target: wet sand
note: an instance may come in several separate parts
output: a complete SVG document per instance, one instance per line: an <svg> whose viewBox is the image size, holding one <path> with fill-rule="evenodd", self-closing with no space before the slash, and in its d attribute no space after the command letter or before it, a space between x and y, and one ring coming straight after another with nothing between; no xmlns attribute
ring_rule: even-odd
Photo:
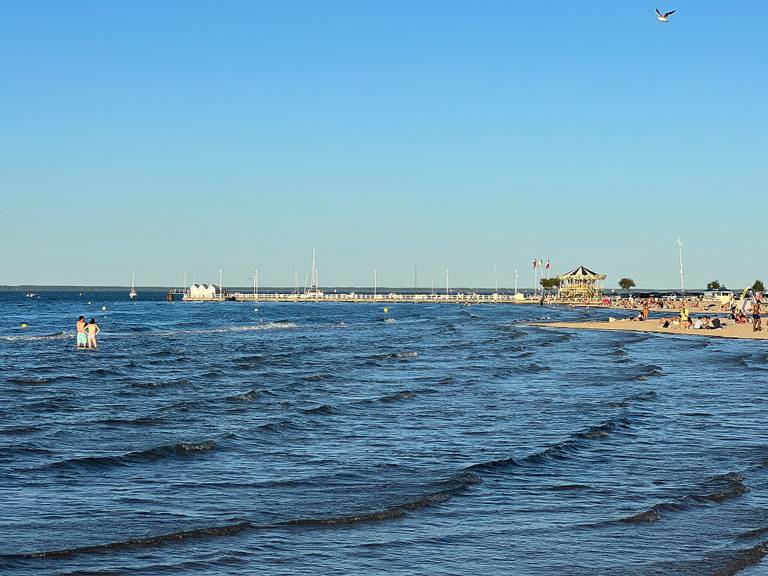
<svg viewBox="0 0 768 576"><path fill-rule="evenodd" d="M617 320L613 322L603 321L573 322L545 322L531 323L530 325L540 327L585 330L597 330L635 332L646 332L663 334L743 339L768 339L768 329L764 320L763 332L753 332L752 324L737 324L731 320L725 327L718 329L685 329L678 327L663 328L659 324L658 318L645 321Z"/></svg>

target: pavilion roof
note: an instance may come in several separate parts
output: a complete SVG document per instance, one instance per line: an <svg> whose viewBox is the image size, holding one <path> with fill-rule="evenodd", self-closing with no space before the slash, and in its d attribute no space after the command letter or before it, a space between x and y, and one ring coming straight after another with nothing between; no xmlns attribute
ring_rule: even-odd
<svg viewBox="0 0 768 576"><path fill-rule="evenodd" d="M592 278L601 279L605 277L604 275L598 274L582 265L580 265L574 269L560 276L561 278L565 277L570 278Z"/></svg>

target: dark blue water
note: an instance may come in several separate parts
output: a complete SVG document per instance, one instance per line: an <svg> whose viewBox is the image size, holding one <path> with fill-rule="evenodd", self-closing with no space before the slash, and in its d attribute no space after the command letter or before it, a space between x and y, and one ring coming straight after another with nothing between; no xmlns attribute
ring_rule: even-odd
<svg viewBox="0 0 768 576"><path fill-rule="evenodd" d="M716 575L760 573L768 539L767 347L765 343L616 333L558 331L527 326L528 320L598 318L604 311L528 306L401 305L388 307L357 304L258 304L228 303L194 304L127 300L124 293L44 293L33 301L18 293L0 293L0 569L3 574L310 574L457 574L586 575L631 574ZM99 351L75 351L72 325L79 314L96 317L103 329Z"/></svg>

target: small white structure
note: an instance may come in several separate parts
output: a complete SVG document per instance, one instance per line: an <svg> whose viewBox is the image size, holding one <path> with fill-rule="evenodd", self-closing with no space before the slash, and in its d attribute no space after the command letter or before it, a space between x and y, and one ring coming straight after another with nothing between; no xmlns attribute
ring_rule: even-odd
<svg viewBox="0 0 768 576"><path fill-rule="evenodd" d="M189 291L189 298L199 300L212 300L220 297L220 288L212 284L199 284L195 283L190 286Z"/></svg>

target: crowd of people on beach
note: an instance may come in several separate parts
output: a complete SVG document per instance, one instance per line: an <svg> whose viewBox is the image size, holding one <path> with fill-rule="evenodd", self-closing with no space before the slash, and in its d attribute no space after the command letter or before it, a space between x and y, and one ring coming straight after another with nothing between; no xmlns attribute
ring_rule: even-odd
<svg viewBox="0 0 768 576"><path fill-rule="evenodd" d="M676 316L659 318L658 325L663 328L672 327L697 330L702 329L721 329L730 321L740 324L748 324L751 320L753 332L762 332L762 326L761 309L763 297L762 293L749 290L745 293L743 298L737 302L733 300L723 307L728 311L727 318L707 314L696 317L691 315L691 311L687 302L683 300L678 308L679 312ZM637 321L648 321L651 307L657 304L654 298L644 300L642 310L630 320Z"/></svg>
<svg viewBox="0 0 768 576"><path fill-rule="evenodd" d="M100 328L93 317L90 322L86 322L85 317L81 315L76 322L76 347L79 349L98 349L98 344L96 336L100 332Z"/></svg>

